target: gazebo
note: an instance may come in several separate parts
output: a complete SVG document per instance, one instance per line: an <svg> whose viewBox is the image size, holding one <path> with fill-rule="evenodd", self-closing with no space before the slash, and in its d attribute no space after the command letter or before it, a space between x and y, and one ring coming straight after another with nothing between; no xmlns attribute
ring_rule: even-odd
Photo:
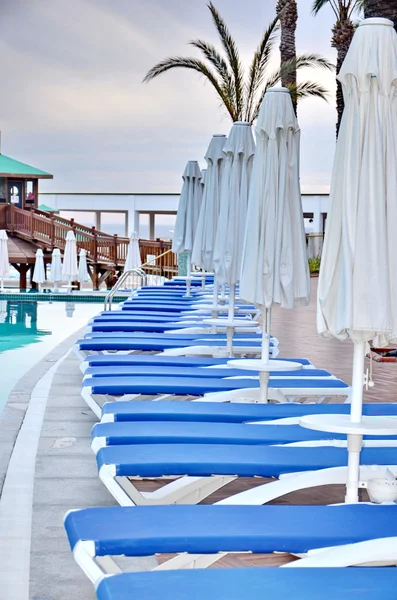
<svg viewBox="0 0 397 600"><path fill-rule="evenodd" d="M0 153L0 206L6 204L12 204L22 209L38 208L38 179L52 179L53 175L4 155Z"/></svg>

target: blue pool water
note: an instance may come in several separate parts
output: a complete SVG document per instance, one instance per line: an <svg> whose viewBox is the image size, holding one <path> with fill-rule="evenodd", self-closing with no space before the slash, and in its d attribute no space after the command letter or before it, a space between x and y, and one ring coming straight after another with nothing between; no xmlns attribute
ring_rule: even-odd
<svg viewBox="0 0 397 600"><path fill-rule="evenodd" d="M86 325L88 320L102 309L101 305L90 303L91 304L64 302L60 303L40 302L29 299L29 301L22 301L0 300L0 411L4 406L10 392L20 378L56 346L70 335Z"/></svg>

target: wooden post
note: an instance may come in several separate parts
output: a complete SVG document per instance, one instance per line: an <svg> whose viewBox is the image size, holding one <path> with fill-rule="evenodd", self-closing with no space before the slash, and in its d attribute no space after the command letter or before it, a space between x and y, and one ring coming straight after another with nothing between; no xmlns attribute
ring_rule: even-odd
<svg viewBox="0 0 397 600"><path fill-rule="evenodd" d="M113 239L113 249L114 255L113 260L116 267L118 263L118 235L116 234L114 234Z"/></svg>
<svg viewBox="0 0 397 600"><path fill-rule="evenodd" d="M53 250L55 246L55 219L53 214L51 214L51 230L50 234L51 250Z"/></svg>
<svg viewBox="0 0 397 600"><path fill-rule="evenodd" d="M31 289L37 290L37 283L32 280L34 269L34 264L31 265L29 265L28 270L30 270L31 271L30 280Z"/></svg>

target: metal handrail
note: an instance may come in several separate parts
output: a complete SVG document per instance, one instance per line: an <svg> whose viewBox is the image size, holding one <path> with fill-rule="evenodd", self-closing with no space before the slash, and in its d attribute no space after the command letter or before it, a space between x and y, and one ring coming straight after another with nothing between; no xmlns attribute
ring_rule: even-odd
<svg viewBox="0 0 397 600"><path fill-rule="evenodd" d="M138 268L135 268L130 270L124 271L120 277L116 282L112 288L108 293L105 298L104 305L104 311L112 311L112 305L113 297L130 275L134 275L134 274L139 276L141 280L141 284L146 285L147 277L146 273L142 269Z"/></svg>
<svg viewBox="0 0 397 600"><path fill-rule="evenodd" d="M154 257L139 267L124 272L116 282L112 288L105 297L104 306L105 311L111 310L113 297L117 291L126 280L130 274L134 274L138 275L141 279L141 284L146 285L147 279L147 275L143 269L143 267L148 266L152 263L157 261L160 257L161 258L173 251L169 249L159 255Z"/></svg>

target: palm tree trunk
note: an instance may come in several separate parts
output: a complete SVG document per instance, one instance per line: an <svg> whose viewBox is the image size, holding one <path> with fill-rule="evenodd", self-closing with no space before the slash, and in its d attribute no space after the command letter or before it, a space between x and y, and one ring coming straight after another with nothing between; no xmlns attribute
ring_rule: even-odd
<svg viewBox="0 0 397 600"><path fill-rule="evenodd" d="M395 29L397 30L397 4L396 0L365 0L364 11L365 9L365 17L381 17L388 18L394 22Z"/></svg>
<svg viewBox="0 0 397 600"><path fill-rule="evenodd" d="M280 18L281 30L280 50L281 60L281 66L296 59L296 42L295 35L298 17L297 5L296 0L278 0L276 10ZM296 89L297 79L296 69L289 69L287 73L282 73L281 82L283 86ZM296 99L293 101L295 113L296 113Z"/></svg>
<svg viewBox="0 0 397 600"><path fill-rule="evenodd" d="M338 74L349 49L354 33L354 27L352 22L346 12L341 12L340 17L335 24L332 30L332 39L331 44L337 51L337 58L336 73ZM336 135L338 136L342 115L344 108L344 103L342 87L339 81L337 79L336 103L337 101L337 114Z"/></svg>

